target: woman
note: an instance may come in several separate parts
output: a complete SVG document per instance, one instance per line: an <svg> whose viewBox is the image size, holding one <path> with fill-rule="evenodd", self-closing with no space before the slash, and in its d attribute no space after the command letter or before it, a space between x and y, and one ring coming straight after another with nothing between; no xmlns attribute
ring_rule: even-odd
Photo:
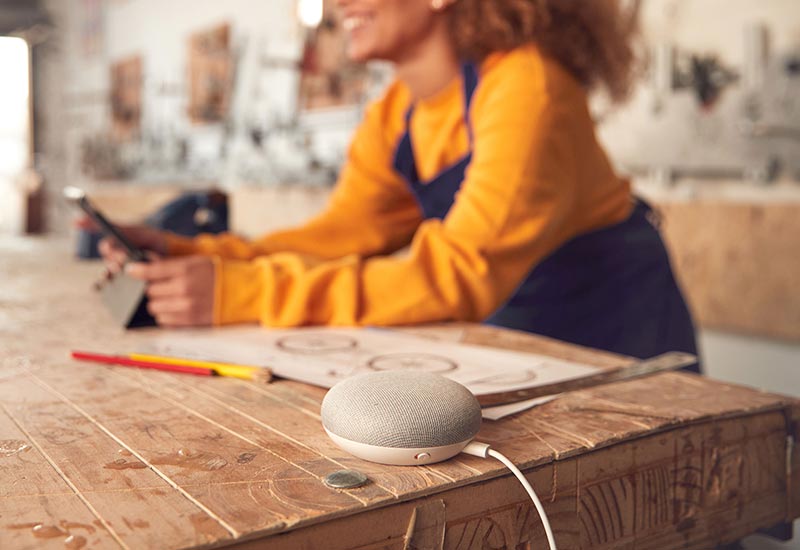
<svg viewBox="0 0 800 550"><path fill-rule="evenodd" d="M669 350L696 351L691 318L673 278L666 253L647 206L631 199L629 185L615 175L596 138L586 93L600 87L617 101L625 96L631 82L631 26L615 0L337 0L349 38L349 55L356 60L384 59L394 63L397 77L380 100L371 105L354 137L338 183L326 211L300 228L271 234L249 243L232 235L187 239L140 228L129 232L135 241L169 258L151 263L128 266L129 274L149 282L150 309L160 324L174 326L256 322L269 326L325 325L395 325L450 320L484 321L632 356L647 357ZM103 246L104 256L119 262L119 252L107 241ZM410 243L405 256L388 256Z"/></svg>

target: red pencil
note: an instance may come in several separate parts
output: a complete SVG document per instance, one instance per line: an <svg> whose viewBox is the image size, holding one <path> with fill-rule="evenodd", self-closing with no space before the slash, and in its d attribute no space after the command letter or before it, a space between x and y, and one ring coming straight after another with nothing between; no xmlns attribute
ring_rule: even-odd
<svg viewBox="0 0 800 550"><path fill-rule="evenodd" d="M203 376L214 376L214 370L206 368L176 365L163 363L135 360L122 356L108 355L90 352L78 351L71 351L71 357L76 360L85 361L121 366L152 369L165 371L178 372L198 375Z"/></svg>

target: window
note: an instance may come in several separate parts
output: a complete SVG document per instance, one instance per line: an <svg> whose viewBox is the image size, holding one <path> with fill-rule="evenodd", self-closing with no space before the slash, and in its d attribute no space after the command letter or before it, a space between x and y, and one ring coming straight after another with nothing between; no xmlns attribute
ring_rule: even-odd
<svg viewBox="0 0 800 550"><path fill-rule="evenodd" d="M21 199L14 186L14 179L29 166L30 156L30 102L29 51L27 43L21 38L0 37L0 71L2 71L0 90L0 230L15 230L23 216Z"/></svg>

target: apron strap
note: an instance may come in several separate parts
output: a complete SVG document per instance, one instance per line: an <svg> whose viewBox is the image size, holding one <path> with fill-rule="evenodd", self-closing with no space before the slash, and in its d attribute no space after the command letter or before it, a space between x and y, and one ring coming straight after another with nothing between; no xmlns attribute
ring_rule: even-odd
<svg viewBox="0 0 800 550"><path fill-rule="evenodd" d="M470 146L474 144L474 139L470 113L470 109L474 93L478 85L479 79L478 69L474 63L469 62L462 64L463 87L464 99L464 118L467 128Z"/></svg>
<svg viewBox="0 0 800 550"><path fill-rule="evenodd" d="M395 152L393 166L412 186L420 184L415 160L413 154L413 149L410 131L410 123L415 107L413 102L405 112L405 130L396 147ZM464 107L464 119L467 129L470 147L466 158L470 156L474 142L474 137L470 117L470 108L473 96L479 81L479 72L475 64L471 62L465 62L461 66L463 85Z"/></svg>

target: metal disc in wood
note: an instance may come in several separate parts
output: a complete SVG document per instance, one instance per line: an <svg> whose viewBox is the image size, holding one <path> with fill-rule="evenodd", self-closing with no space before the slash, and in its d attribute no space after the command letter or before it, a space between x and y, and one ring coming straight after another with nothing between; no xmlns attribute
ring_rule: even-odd
<svg viewBox="0 0 800 550"><path fill-rule="evenodd" d="M333 488L344 489L354 488L362 486L368 482L367 476L360 472L353 470L340 470L327 475L324 481L326 485Z"/></svg>

